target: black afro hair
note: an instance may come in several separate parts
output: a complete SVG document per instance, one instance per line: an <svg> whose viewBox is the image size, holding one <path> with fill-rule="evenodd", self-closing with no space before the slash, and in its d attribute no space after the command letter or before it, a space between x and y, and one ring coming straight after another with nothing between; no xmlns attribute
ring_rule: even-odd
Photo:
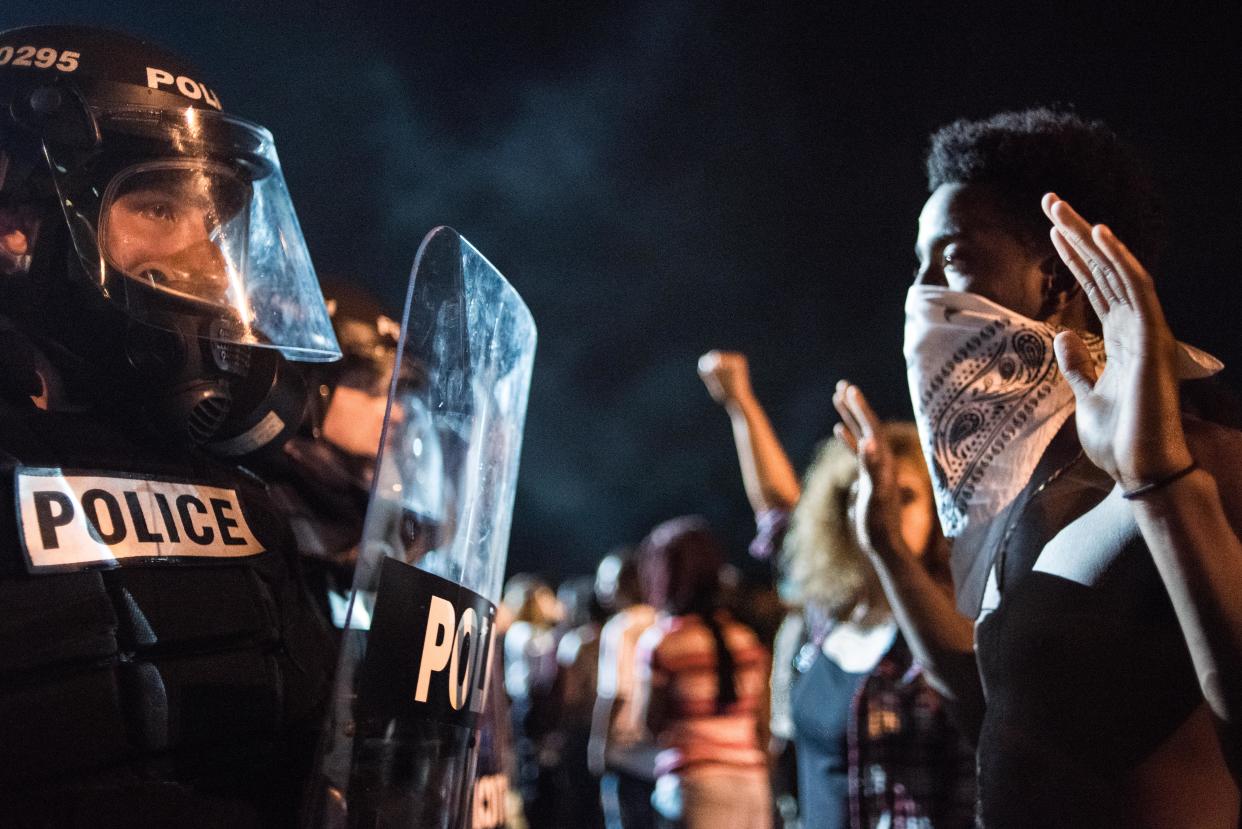
<svg viewBox="0 0 1242 829"><path fill-rule="evenodd" d="M956 120L933 133L927 159L929 193L944 184L985 184L997 194L1024 242L1041 251L1050 249L1048 237L1049 224L1039 205L1045 192L1056 192L1092 223L1107 223L1147 267L1154 269L1164 244L1165 223L1153 179L1135 152L1101 121L1086 120L1072 111L1044 107L997 114L981 120Z"/></svg>

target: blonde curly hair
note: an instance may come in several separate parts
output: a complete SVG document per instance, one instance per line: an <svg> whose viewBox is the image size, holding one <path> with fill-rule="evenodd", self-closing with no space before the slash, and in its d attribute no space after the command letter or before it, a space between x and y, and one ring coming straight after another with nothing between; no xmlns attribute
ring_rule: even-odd
<svg viewBox="0 0 1242 829"><path fill-rule="evenodd" d="M805 476L801 496L791 516L789 529L782 546L780 560L786 597L799 605L814 604L834 619L845 620L861 609L865 610L862 621L878 621L890 615L890 609L873 567L859 546L852 525L850 514L858 472L858 460L845 444L834 438L823 442ZM885 423L885 437L898 462L911 462L929 482L915 424L906 422ZM944 545L938 531L938 521L933 520L933 537L923 561L934 574L938 570Z"/></svg>

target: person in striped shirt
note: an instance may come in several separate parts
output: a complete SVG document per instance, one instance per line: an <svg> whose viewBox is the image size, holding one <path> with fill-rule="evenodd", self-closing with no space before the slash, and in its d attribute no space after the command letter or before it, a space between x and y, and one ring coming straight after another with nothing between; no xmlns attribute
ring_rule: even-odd
<svg viewBox="0 0 1242 829"><path fill-rule="evenodd" d="M639 640L637 662L638 684L636 709L662 748L656 762L657 784L653 802L668 825L690 829L728 827L739 829L770 829L772 813L766 747L767 743L769 655L752 630L731 618L718 604L719 571L724 562L723 549L702 517L680 517L658 525L640 545L643 581L650 603L660 611L657 621Z"/></svg>

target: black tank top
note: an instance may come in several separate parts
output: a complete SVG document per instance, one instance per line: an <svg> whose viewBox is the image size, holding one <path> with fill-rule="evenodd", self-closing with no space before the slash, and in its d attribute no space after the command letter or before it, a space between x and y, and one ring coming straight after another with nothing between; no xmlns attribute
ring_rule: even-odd
<svg viewBox="0 0 1242 829"><path fill-rule="evenodd" d="M980 812L985 827L1119 827L1126 808L1122 787L1129 774L1165 740L1203 701L1193 667L1169 598L1149 553L1132 521L1104 524L1099 506L1113 488L1113 482L1068 445L1063 433L1056 442L1071 460L1047 465L1020 497L992 557L1002 599L976 626L976 647L987 703L978 749ZM1034 567L1056 533L1079 519L1090 522L1085 542L1069 552L1090 557L1108 545L1107 566L1084 582Z"/></svg>

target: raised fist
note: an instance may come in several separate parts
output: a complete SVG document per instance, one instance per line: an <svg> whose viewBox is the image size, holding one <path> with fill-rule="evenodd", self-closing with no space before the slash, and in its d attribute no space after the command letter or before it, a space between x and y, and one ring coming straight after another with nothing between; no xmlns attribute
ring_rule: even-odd
<svg viewBox="0 0 1242 829"><path fill-rule="evenodd" d="M748 366L746 356L738 352L719 351L713 350L701 356L698 362L698 373L714 400L721 404L726 404L751 396L751 390Z"/></svg>

